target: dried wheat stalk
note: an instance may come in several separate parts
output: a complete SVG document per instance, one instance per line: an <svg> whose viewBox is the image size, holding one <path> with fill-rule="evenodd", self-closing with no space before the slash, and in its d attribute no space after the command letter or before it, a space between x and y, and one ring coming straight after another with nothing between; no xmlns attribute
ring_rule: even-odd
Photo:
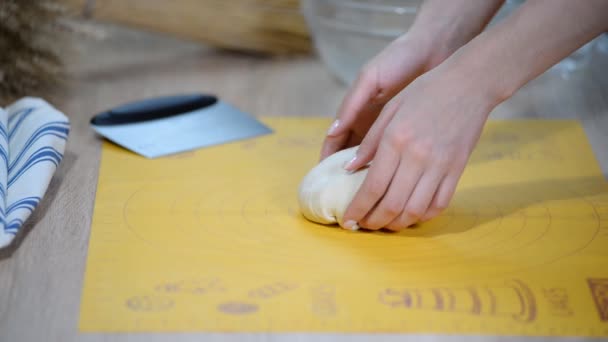
<svg viewBox="0 0 608 342"><path fill-rule="evenodd" d="M61 32L56 23L62 12L58 4L53 1L29 0L0 0L0 104L16 98L37 93L43 91L48 87L56 84L62 66L58 51L61 45Z"/></svg>

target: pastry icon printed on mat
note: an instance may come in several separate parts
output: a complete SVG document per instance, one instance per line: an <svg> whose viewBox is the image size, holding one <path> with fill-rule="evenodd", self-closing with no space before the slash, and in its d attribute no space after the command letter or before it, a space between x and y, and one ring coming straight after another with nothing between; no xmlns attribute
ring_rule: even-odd
<svg viewBox="0 0 608 342"><path fill-rule="evenodd" d="M144 312L157 312L168 311L174 307L174 300L170 298L161 296L154 296L144 295L142 296L135 296L131 297L126 300L126 305L129 309L133 311Z"/></svg>
<svg viewBox="0 0 608 342"><path fill-rule="evenodd" d="M336 299L336 290L334 285L325 283L327 284L320 284L312 286L309 291L311 303L311 312L315 315L323 318L336 316L338 312L338 307Z"/></svg>
<svg viewBox="0 0 608 342"><path fill-rule="evenodd" d="M565 317L574 315L574 311L570 304L570 300L568 292L565 288L557 288L546 288L542 290L543 297L548 304L548 308L552 315Z"/></svg>
<svg viewBox="0 0 608 342"><path fill-rule="evenodd" d="M188 279L179 281L163 282L155 287L156 291L168 294L178 294L176 293L201 295L213 292L223 292L227 289L220 279L216 278L197 278L193 279Z"/></svg>
<svg viewBox="0 0 608 342"><path fill-rule="evenodd" d="M287 282L274 282L257 287L253 289L248 292L248 298L266 299L273 298L280 296L284 294L292 291L298 288L298 285L293 283Z"/></svg>
<svg viewBox="0 0 608 342"><path fill-rule="evenodd" d="M412 310L419 310L449 313L456 313L480 316L513 318L516 322L527 323L533 322L536 318L537 310L537 303L533 292L525 283L516 279L512 279L499 286L471 286L451 288L447 287L427 288L407 288L403 289L387 288L380 293L378 300L383 304L393 308L402 308Z"/></svg>
<svg viewBox="0 0 608 342"><path fill-rule="evenodd" d="M608 278L588 278L587 281L596 307L601 321L608 322Z"/></svg>
<svg viewBox="0 0 608 342"><path fill-rule="evenodd" d="M225 314L232 315L243 315L252 314L258 311L259 309L258 305L253 303L247 302L233 301L229 301L231 302L226 302L222 303L217 306L217 310Z"/></svg>

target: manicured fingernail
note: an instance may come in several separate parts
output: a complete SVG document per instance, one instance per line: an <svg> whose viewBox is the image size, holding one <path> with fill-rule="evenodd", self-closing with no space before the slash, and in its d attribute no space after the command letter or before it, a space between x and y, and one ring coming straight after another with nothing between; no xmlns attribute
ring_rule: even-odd
<svg viewBox="0 0 608 342"><path fill-rule="evenodd" d="M344 169L348 171L353 171L352 168L357 159L357 158L356 154L351 160L344 165Z"/></svg>
<svg viewBox="0 0 608 342"><path fill-rule="evenodd" d="M331 135L334 134L338 127L340 123L338 119L334 121L330 127L327 132L327 135Z"/></svg>
<svg viewBox="0 0 608 342"><path fill-rule="evenodd" d="M350 220L344 223L344 228L350 230L355 231L359 229L359 227L357 223L353 220Z"/></svg>

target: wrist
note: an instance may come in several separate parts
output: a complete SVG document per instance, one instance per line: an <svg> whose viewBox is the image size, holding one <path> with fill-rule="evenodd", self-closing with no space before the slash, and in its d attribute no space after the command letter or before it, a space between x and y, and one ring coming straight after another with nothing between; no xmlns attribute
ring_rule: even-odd
<svg viewBox="0 0 608 342"><path fill-rule="evenodd" d="M427 21L420 21L422 22L417 22L411 27L406 36L411 46L419 51L419 54L424 56L425 70L431 70L445 61L455 50L449 40L441 26Z"/></svg>
<svg viewBox="0 0 608 342"><path fill-rule="evenodd" d="M428 71L446 60L461 47L466 44L481 32L500 7L505 0L486 0L479 2L472 2L468 0L456 0L447 2L439 0L427 0L421 7L415 21L410 29L411 36L424 40L429 50L427 59L428 63Z"/></svg>
<svg viewBox="0 0 608 342"><path fill-rule="evenodd" d="M458 77L462 82L461 86L469 91L468 94L474 94L482 101L481 105L486 106L489 111L512 96L518 90L517 70L511 70L509 73L509 68L504 65L498 65L502 59L495 55L496 50L491 45L481 46L474 41L455 52L442 66L446 68L446 73L456 75L453 77Z"/></svg>
<svg viewBox="0 0 608 342"><path fill-rule="evenodd" d="M594 1L557 1L545 0L526 3L506 18L473 39L453 54L446 62L446 69L455 69L459 73L467 75L477 84L484 97L490 99L495 106L509 98L531 80L540 75L550 67L601 32L606 26L608 2L600 0ZM572 18L576 18L576 25L569 24Z"/></svg>

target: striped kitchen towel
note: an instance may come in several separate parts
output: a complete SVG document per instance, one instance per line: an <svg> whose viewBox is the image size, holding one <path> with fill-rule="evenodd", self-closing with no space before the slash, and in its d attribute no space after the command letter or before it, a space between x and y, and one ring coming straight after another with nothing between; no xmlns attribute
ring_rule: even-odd
<svg viewBox="0 0 608 342"><path fill-rule="evenodd" d="M69 121L67 117L41 98L25 97L6 108L0 107L0 248L9 245L43 197L54 173L62 159L69 131Z"/></svg>

